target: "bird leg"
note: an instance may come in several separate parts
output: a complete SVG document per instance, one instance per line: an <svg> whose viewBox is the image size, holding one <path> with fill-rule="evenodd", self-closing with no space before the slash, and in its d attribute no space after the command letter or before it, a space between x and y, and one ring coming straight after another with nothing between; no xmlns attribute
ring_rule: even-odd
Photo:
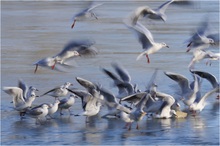
<svg viewBox="0 0 220 146"><path fill-rule="evenodd" d="M36 73L38 66L38 64L36 64L36 67L34 73Z"/></svg>
<svg viewBox="0 0 220 146"><path fill-rule="evenodd" d="M73 28L75 24L76 20L74 20L73 25L72 23L71 28Z"/></svg>
<svg viewBox="0 0 220 146"><path fill-rule="evenodd" d="M124 129L128 129L127 128L129 125L129 123L126 123L124 127Z"/></svg>
<svg viewBox="0 0 220 146"><path fill-rule="evenodd" d="M150 63L150 60L148 54L146 54L147 62Z"/></svg>
<svg viewBox="0 0 220 146"><path fill-rule="evenodd" d="M62 111L62 107L60 110L60 116L63 115Z"/></svg>
<svg viewBox="0 0 220 146"><path fill-rule="evenodd" d="M129 130L130 132L132 124L131 122L128 123L129 125L128 131Z"/></svg>
<svg viewBox="0 0 220 146"><path fill-rule="evenodd" d="M56 63L56 61L52 67L51 66L52 70L55 68Z"/></svg>
<svg viewBox="0 0 220 146"><path fill-rule="evenodd" d="M137 122L136 128L138 131L139 127L138 123Z"/></svg>
<svg viewBox="0 0 220 146"><path fill-rule="evenodd" d="M73 115L70 110L70 107L68 110L70 115Z"/></svg>
<svg viewBox="0 0 220 146"><path fill-rule="evenodd" d="M86 123L89 123L89 119L87 115L86 118Z"/></svg>

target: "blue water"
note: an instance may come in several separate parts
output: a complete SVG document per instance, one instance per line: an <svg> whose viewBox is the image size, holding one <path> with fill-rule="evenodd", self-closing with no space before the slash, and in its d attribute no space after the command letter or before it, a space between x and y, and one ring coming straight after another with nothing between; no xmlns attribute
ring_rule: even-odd
<svg viewBox="0 0 220 146"><path fill-rule="evenodd" d="M210 16L210 20L214 30L219 31L219 1L195 1L193 6L186 6L170 5L166 12L168 17L166 23L158 21L150 22L142 18L141 21L152 33L156 42L165 42L169 45L170 49L163 49L154 54L150 55L151 62L149 65L144 58L136 62L137 55L142 51L141 46L130 31L123 25L123 19L133 10L138 6L147 5L155 9L159 5L164 1L134 1L126 2L106 2L95 10L99 19L79 22L76 23L74 29L70 29L72 16L84 7L84 3L80 1L65 2L57 1L19 2L13 1L9 2L5 1L1 2L1 86L17 86L17 81L21 78L29 85L33 85L39 89L39 95L67 81L72 82L76 88L84 89L76 82L75 77L81 77L100 84L116 93L117 90L111 86L111 80L100 71L100 67L104 67L111 70L111 62L116 61L120 62L129 72L132 79L132 83L137 83L140 89L144 90L155 68L159 68L159 73L157 78L158 90L174 96L177 88L175 83L164 75L162 71L170 71L179 73L187 77L192 81L193 79L187 68L193 53L186 53L186 46L183 42L190 37L191 32L195 29L205 16ZM219 145L219 103L215 98L215 94L208 99L208 104L202 112L196 117L190 116L184 119L164 119L160 120L144 118L140 123L140 130L135 129L136 125L134 122L131 132L123 128L125 123L117 119L104 119L100 118L106 111L104 106L98 116L89 118L89 123L85 123L85 117L80 117L68 116L68 111L61 117L57 114L55 119L48 121L43 125L36 125L34 119L25 119L21 121L11 102L12 98L3 92L1 92L1 145L61 145L65 144L70 145L74 144L79 145L111 145L147 145ZM48 56L52 56L58 53L66 43L73 39L79 39L82 38L91 38L96 41L95 47L99 49L99 54L93 58L76 58L77 67L74 68L65 73L40 68L36 74L33 73L35 68L32 64L38 60ZM204 60L196 64L195 69L209 72L215 75L219 80L219 62L213 62L211 66L206 66ZM46 102L50 103L55 100L48 96L35 99L34 106ZM73 113L78 113L82 112L81 102L79 98L71 109ZM203 94L211 89L211 85L208 81L203 80L201 91ZM219 49L212 48L216 53Z"/></svg>

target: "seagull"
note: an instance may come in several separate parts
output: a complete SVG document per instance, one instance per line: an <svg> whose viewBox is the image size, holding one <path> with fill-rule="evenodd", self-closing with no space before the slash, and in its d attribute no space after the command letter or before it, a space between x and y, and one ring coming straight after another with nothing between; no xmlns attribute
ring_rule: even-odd
<svg viewBox="0 0 220 146"><path fill-rule="evenodd" d="M164 72L165 74L166 75L173 80L177 82L180 87L182 92L181 93L181 98L184 104L188 106L189 106L195 101L197 96L197 92L199 92L199 81L198 77L194 75L194 82L193 87L191 87L188 79L184 76L183 75L171 72Z"/></svg>
<svg viewBox="0 0 220 146"><path fill-rule="evenodd" d="M208 17L206 20L205 18L205 21L202 22L197 30L192 36L192 37L187 40L186 42L188 42L187 48L188 47L186 52L188 52L193 48L197 49L195 48L201 47L208 48L209 46L209 44L213 44L215 43L213 39L211 39L215 37L215 32L213 35L209 30L209 28L210 24L208 20L207 22Z"/></svg>
<svg viewBox="0 0 220 146"><path fill-rule="evenodd" d="M213 88L213 89L219 87L220 85L219 81L217 79L214 75L207 72L201 71L190 70L191 72L196 74L200 76L201 78L205 78L206 79L210 82ZM220 98L218 94L217 97L218 100Z"/></svg>
<svg viewBox="0 0 220 146"><path fill-rule="evenodd" d="M70 85L71 87L73 84L69 82L65 82L64 85L62 85L53 89L52 89L41 95L41 97L45 95L49 95L56 98L63 97L67 95L68 93L67 87L68 89Z"/></svg>
<svg viewBox="0 0 220 146"><path fill-rule="evenodd" d="M171 107L175 102L174 96L173 98L172 96L165 93L160 92L156 92L156 97L161 98L162 98L163 102L163 103L160 108L158 113L156 113L155 118L166 118L164 119L170 118L176 115L176 114L175 110L172 110Z"/></svg>
<svg viewBox="0 0 220 146"><path fill-rule="evenodd" d="M86 116L86 123L88 122L88 118L92 116L94 116L98 114L100 110L101 105L102 105L100 101L99 102L99 98L98 96L94 96L90 94L92 96L87 96L87 101L86 101L82 98L81 97L82 101L82 104L83 112L79 114L75 115L76 116Z"/></svg>
<svg viewBox="0 0 220 146"><path fill-rule="evenodd" d="M62 110L64 109L68 109L69 110L69 114L72 115L70 109L70 108L75 102L75 98L76 98L78 97L73 94L72 94L67 98L65 98L59 101L61 102L58 104L58 106L60 110L60 115L63 115Z"/></svg>
<svg viewBox="0 0 220 146"><path fill-rule="evenodd" d="M137 22L136 25L132 26L128 26L130 25L125 23L129 29L130 29L135 32L135 33L138 37L139 42L142 44L142 47L144 51L139 55L138 56L136 60L138 60L143 56L145 55L147 59L147 62L150 63L150 60L148 55L151 54L155 53L161 49L161 48L165 47L169 48L169 46L167 44L163 43L158 43L154 42L153 36L152 35L150 31L144 26L139 22Z"/></svg>
<svg viewBox="0 0 220 146"><path fill-rule="evenodd" d="M99 96L101 95L98 94L94 94L94 96L87 91L85 90L73 89L75 90L68 89L68 90L76 95L81 98L82 104L82 106L83 112L75 115L76 116L86 116L86 123L89 122L88 118L92 116L94 116L98 114L100 110L100 108L102 104L102 100Z"/></svg>
<svg viewBox="0 0 220 146"><path fill-rule="evenodd" d="M97 89L104 98L104 102L103 100L104 105L106 105L108 109L108 113L103 116L102 117L104 118L110 116L117 116L117 114L121 111L128 113L132 112L130 110L130 109L122 105L118 102L118 100L114 94L110 91L102 87Z"/></svg>
<svg viewBox="0 0 220 146"><path fill-rule="evenodd" d="M22 89L23 91L23 97L25 101L28 101L28 98L32 96L30 95L35 95L35 92L39 90L35 88L36 87L30 86L28 88L28 85L24 83L20 78L18 82L18 87Z"/></svg>
<svg viewBox="0 0 220 146"><path fill-rule="evenodd" d="M38 97L33 90L30 95L26 97L28 98L25 101L23 94L24 91L20 88L18 87L3 87L3 91L12 96L13 98L13 103L14 109L20 112L20 117L22 118L24 115L26 111L30 106L31 108L32 102L36 99L34 98Z"/></svg>
<svg viewBox="0 0 220 146"><path fill-rule="evenodd" d="M97 49L92 45L94 45L94 41L86 40L72 40L64 46L63 50L56 55L52 57L48 57L38 61L35 63L33 64L37 66L36 67L34 73L36 73L39 65L40 66L50 68L53 70L55 69L55 65L58 64L59 64L65 67L72 67L72 65L71 64L66 61L68 61L75 57L80 56L93 56L97 54L98 53ZM59 70L58 68L57 70Z"/></svg>
<svg viewBox="0 0 220 146"><path fill-rule="evenodd" d="M132 122L136 122L137 123L136 128L136 129L140 129L139 128L138 122L141 121L146 114L145 110L144 112L145 105L150 95L151 94L146 94L146 96L145 94L139 102L134 109L132 109L130 113L127 113L123 111L121 111L122 113L120 115L120 119L121 119L126 122L126 123L125 127L129 126L128 129L129 130L131 130Z"/></svg>
<svg viewBox="0 0 220 146"><path fill-rule="evenodd" d="M48 111L48 115L50 118L54 118L52 116L56 111L57 113L58 108L58 104L61 102L58 100L54 100L56 101L52 104L47 105L49 106Z"/></svg>
<svg viewBox="0 0 220 146"><path fill-rule="evenodd" d="M100 94L97 90L97 85L96 85L90 81L87 80L80 77L76 77L76 79L80 85L81 85L88 91L80 91L68 89L71 92L81 97L82 103L83 112L79 114L75 115L76 116L86 116L86 122L90 122L88 120L89 117L97 115L99 113L102 103L101 103L103 99L102 98Z"/></svg>
<svg viewBox="0 0 220 146"><path fill-rule="evenodd" d="M128 96L137 92L137 89L134 89L138 87L136 86L131 83L131 77L128 71L122 66L117 63L112 63L112 66L118 75L115 74L104 68L102 68L102 71L111 78L114 82L114 86L117 86L118 90L118 94L120 94L116 97L119 98L124 98L122 97Z"/></svg>
<svg viewBox="0 0 220 146"><path fill-rule="evenodd" d="M213 89L205 94L205 95L201 97L199 101L192 103L189 107L190 111L193 111L191 112L196 113L196 111L197 111L201 112L204 108L206 104L206 102L205 102L207 98L208 97L212 95L213 93L218 92L220 91L220 88L218 87L217 87Z"/></svg>
<svg viewBox="0 0 220 146"><path fill-rule="evenodd" d="M38 121L41 125L41 120L47 116L48 112L48 110L49 106L46 104L42 104L40 105L35 107L27 110L27 115L29 115L31 117L36 119L36 124L38 124Z"/></svg>
<svg viewBox="0 0 220 146"><path fill-rule="evenodd" d="M195 49L193 52L193 59L192 57L190 64L189 62L188 68L192 69L193 67L194 69L194 65L195 63L200 61L201 60L206 59L204 58L209 58L211 60L220 60L220 53L214 53L210 51L201 50L199 49Z"/></svg>
<svg viewBox="0 0 220 146"><path fill-rule="evenodd" d="M103 4L104 3L96 4L95 6L93 2L90 2L89 6L85 9L84 9L73 16L72 21L73 19L73 22L71 26L72 29L75 25L75 22L79 20L84 19L90 17L96 17L94 18L98 19L96 15L92 10L99 6Z"/></svg>
<svg viewBox="0 0 220 146"><path fill-rule="evenodd" d="M165 12L168 7L174 0L168 0L156 9L152 9L148 6L141 6L135 9L130 16L132 23L134 26L137 22L139 17L141 16L145 17L146 16L150 19L157 20L161 20L165 22L167 18L166 14L165 13Z"/></svg>

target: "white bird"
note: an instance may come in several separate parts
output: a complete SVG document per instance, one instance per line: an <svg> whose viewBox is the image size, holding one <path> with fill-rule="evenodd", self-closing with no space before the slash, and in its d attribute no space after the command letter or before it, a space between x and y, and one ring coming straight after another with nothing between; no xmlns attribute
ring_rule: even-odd
<svg viewBox="0 0 220 146"><path fill-rule="evenodd" d="M81 92L76 93L75 91L68 90L73 93L75 93L74 92L80 96L81 96L82 102L82 107L84 112L81 113L76 115L77 116L86 116L86 122L88 122L88 118L92 116L94 116L98 114L100 110L101 104L102 106L101 102L103 99L99 92L97 90L97 85L96 85L90 81L87 80L79 77L76 77L76 79L80 85L81 85L89 92Z"/></svg>
<svg viewBox="0 0 220 146"><path fill-rule="evenodd" d="M96 15L92 10L101 5L102 5L102 3L100 4L96 4L95 6L93 2L90 2L89 6L85 9L84 9L73 16L72 21L73 19L73 22L71 26L72 29L75 25L76 21L77 21L87 18L92 17L96 17L94 18L98 19Z"/></svg>
<svg viewBox="0 0 220 146"><path fill-rule="evenodd" d="M218 92L220 91L220 88L218 87L215 88L208 92L203 96L200 98L200 100L193 103L189 106L190 111L192 111L194 115L196 112L197 111L201 112L204 108L206 105L206 101L207 97L210 97L213 93Z"/></svg>
<svg viewBox="0 0 220 146"><path fill-rule="evenodd" d="M134 89L138 87L134 85L131 82L131 77L128 71L122 66L117 63L112 63L112 66L118 75L115 74L104 68L102 68L102 71L111 78L114 82L114 87L115 85L118 89L118 93L117 98L122 98L126 96L128 96L137 92L137 89Z"/></svg>
<svg viewBox="0 0 220 146"><path fill-rule="evenodd" d="M108 113L103 116L102 117L104 118L110 116L117 116L117 114L121 111L128 113L132 112L130 110L130 109L122 105L118 102L118 100L114 94L110 91L102 87L103 88L99 88L97 89L104 98L103 103L103 104L107 106L108 110Z"/></svg>
<svg viewBox="0 0 220 146"><path fill-rule="evenodd" d="M52 57L48 57L41 60L33 64L37 66L36 67L34 72L36 73L38 66L46 67L48 68L60 70L61 69L55 68L56 63L57 64L58 64L65 67L72 67L72 64L68 62L70 60L74 58L74 57L81 56L90 56L95 55L98 53L97 49L93 46L94 44L94 42L89 40L72 40L64 46L63 50L54 56Z"/></svg>
<svg viewBox="0 0 220 146"><path fill-rule="evenodd" d="M150 93L153 98L155 96L153 95L156 91L157 86L155 82L158 70L159 69L155 69L155 70L150 79L147 86L146 85L146 90L143 92L137 92L128 96L124 97L120 99L120 102L125 101L126 101L130 103L132 103L132 105L136 105L145 94Z"/></svg>
<svg viewBox="0 0 220 146"><path fill-rule="evenodd" d="M72 115L70 109L71 105L72 107L75 102L75 98L76 98L78 97L72 94L67 98L63 98L65 99L60 100L60 104L59 102L58 106L60 110L60 115L63 115L62 110L64 109L68 109L70 115Z"/></svg>
<svg viewBox="0 0 220 146"><path fill-rule="evenodd" d="M47 105L49 106L48 111L48 116L51 118L53 118L52 115L57 112L58 108L58 104L61 102L58 100L54 100L56 101L52 104Z"/></svg>
<svg viewBox="0 0 220 146"><path fill-rule="evenodd" d="M207 49L209 46L209 44L213 44L215 43L213 39L211 39L215 37L215 32L213 35L210 31L210 22L206 20L209 18L206 18L205 21L203 21L197 29L195 33L193 34L191 38L190 38L185 42L188 42L187 48L188 47L186 52L189 52L191 49L205 46Z"/></svg>
<svg viewBox="0 0 220 146"><path fill-rule="evenodd" d="M164 72L165 74L166 75L173 80L177 82L181 89L181 98L184 104L188 106L189 106L195 101L197 96L197 92L199 92L199 84L198 77L194 75L194 82L193 87L191 87L188 79L184 76L180 74L169 72Z"/></svg>
<svg viewBox="0 0 220 146"><path fill-rule="evenodd" d="M137 23L139 17L141 16L145 17L145 16L149 18L149 19L156 20L163 20L165 22L167 18L166 14L165 13L165 12L167 8L174 0L168 0L156 9L152 9L148 6L141 6L135 9L130 16L130 18L132 22L133 25Z"/></svg>
<svg viewBox="0 0 220 146"><path fill-rule="evenodd" d="M82 103L85 103L83 104L82 104L83 112L79 114L75 115L78 116L86 116L86 122L88 122L88 118L92 116L94 116L98 114L100 110L101 105L102 105L99 99L100 99L99 97L95 96L88 96L90 97L86 99L89 99L85 102L82 98Z"/></svg>
<svg viewBox="0 0 220 146"><path fill-rule="evenodd" d="M21 117L24 116L25 113L28 108L31 107L32 103L35 99L37 97L34 91L29 95L28 95L26 100L24 99L23 92L24 92L21 88L17 87L3 87L3 91L7 93L8 94L13 97L13 103L14 109L20 112L20 115Z"/></svg>
<svg viewBox="0 0 220 146"><path fill-rule="evenodd" d="M45 93L40 96L49 95L56 98L63 97L67 95L68 94L68 90L66 89L70 88L68 87L73 85L73 84L69 82L65 82L64 85L62 85L46 92L47 93Z"/></svg>
<svg viewBox="0 0 220 146"><path fill-rule="evenodd" d="M218 53L214 53L210 51L201 50L199 49L195 49L193 52L193 56L190 63L189 62L188 68L192 69L193 67L194 69L194 65L195 63L207 58L211 60L220 60L220 54Z"/></svg>
<svg viewBox="0 0 220 146"><path fill-rule="evenodd" d="M31 117L36 119L36 124L38 124L38 121L41 125L41 120L47 116L48 112L48 110L49 106L46 104L42 104L40 105L35 107L27 110L27 115L29 115Z"/></svg>
<svg viewBox="0 0 220 146"><path fill-rule="evenodd" d="M133 26L129 26L129 24L126 24L128 28L135 32L135 34L137 34L139 42L142 44L142 47L144 51L139 55L138 54L137 60L138 60L143 56L145 55L147 59L147 62L150 63L150 60L148 55L151 54L155 53L161 49L161 48L165 47L169 48L169 46L164 43L157 43L155 42L151 33L148 29L139 22L137 22L136 25Z"/></svg>
<svg viewBox="0 0 220 146"><path fill-rule="evenodd" d="M150 94L146 94L146 96L145 94L139 102L134 109L132 109L130 113L127 113L123 111L120 112L123 112L119 115L122 117L120 117L123 121L127 122L126 123L125 127L129 126L128 130L131 130L132 122L136 122L137 123L136 128L136 129L140 129L139 128L138 122L141 121L146 114L145 110L144 112L145 105L149 97L150 96L151 96Z"/></svg>
<svg viewBox="0 0 220 146"><path fill-rule="evenodd" d="M163 101L163 103L160 108L158 112L158 113L155 114L155 118L170 118L176 115L176 114L175 110L172 110L171 107L175 102L175 99L170 95L160 92L156 92L156 97L161 98Z"/></svg>

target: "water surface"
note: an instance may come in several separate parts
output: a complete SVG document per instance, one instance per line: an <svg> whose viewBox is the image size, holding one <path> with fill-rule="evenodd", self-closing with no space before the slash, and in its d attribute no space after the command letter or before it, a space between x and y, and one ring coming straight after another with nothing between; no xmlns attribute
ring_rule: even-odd
<svg viewBox="0 0 220 146"><path fill-rule="evenodd" d="M141 20L153 34L156 42L165 42L171 47L168 49L163 49L155 54L150 55L151 63L147 65L146 58L136 61L137 55L142 51L141 46L130 31L126 27L123 23L123 19L133 10L139 6L146 5L155 8L161 4L161 1L154 1L106 2L96 10L99 19L81 22L77 22L74 29L70 29L72 16L85 6L84 2L77 1L69 2L53 1L37 2L32 1L26 2L10 1L12 2L3 1L1 15L2 20L1 27L1 86L17 86L17 81L21 78L29 85L33 85L39 89L39 95L67 81L72 82L76 88L84 89L74 79L78 76L103 85L105 87L112 90L116 94L117 90L111 86L112 81L100 71L100 67L104 67L112 70L111 66L111 62L116 61L120 62L129 72L132 78L132 83L137 83L140 89L144 90L155 68L161 69L157 78L158 90L175 96L175 92L177 88L175 83L164 75L162 71L173 71L184 75L193 81L187 67L192 56L192 53L185 53L186 45L182 43L190 37L191 32L195 29L205 16L210 16L210 20L214 30L219 30L219 1L196 1L193 6L184 6L172 5L168 8L166 13L168 17L166 23L158 21L149 22L143 19ZM44 145L50 145L73 144L82 145L86 144L117 145L136 145L140 144L165 145L206 145L219 145L219 104L215 99L214 95L208 99L208 104L202 112L198 116L194 117L190 116L185 119L166 119L160 120L144 118L140 123L141 130L136 130L134 123L131 131L122 128L125 123L116 119L104 119L100 118L107 110L103 107L99 115L90 118L90 122L86 124L85 117L79 117L69 116L67 111L63 117L56 115L56 119L48 121L43 125L36 125L34 119L27 119L20 121L17 111L14 111L11 101L11 97L1 91L1 144L25 145L29 144ZM99 48L99 54L93 58L76 58L77 66L67 72L58 72L42 68L41 67L35 75L33 63L42 58L55 55L61 50L66 43L73 39L79 39L82 38L91 38L96 41L95 47ZM210 72L219 78L219 62L213 62L211 66L206 66L204 60L194 66L196 69ZM52 97L47 96L34 100L35 106L44 102L50 103L54 101ZM75 104L71 109L73 113L82 113L81 102L78 98ZM203 94L211 89L211 85L208 81L203 80L201 91ZM218 51L215 47L214 51Z"/></svg>

